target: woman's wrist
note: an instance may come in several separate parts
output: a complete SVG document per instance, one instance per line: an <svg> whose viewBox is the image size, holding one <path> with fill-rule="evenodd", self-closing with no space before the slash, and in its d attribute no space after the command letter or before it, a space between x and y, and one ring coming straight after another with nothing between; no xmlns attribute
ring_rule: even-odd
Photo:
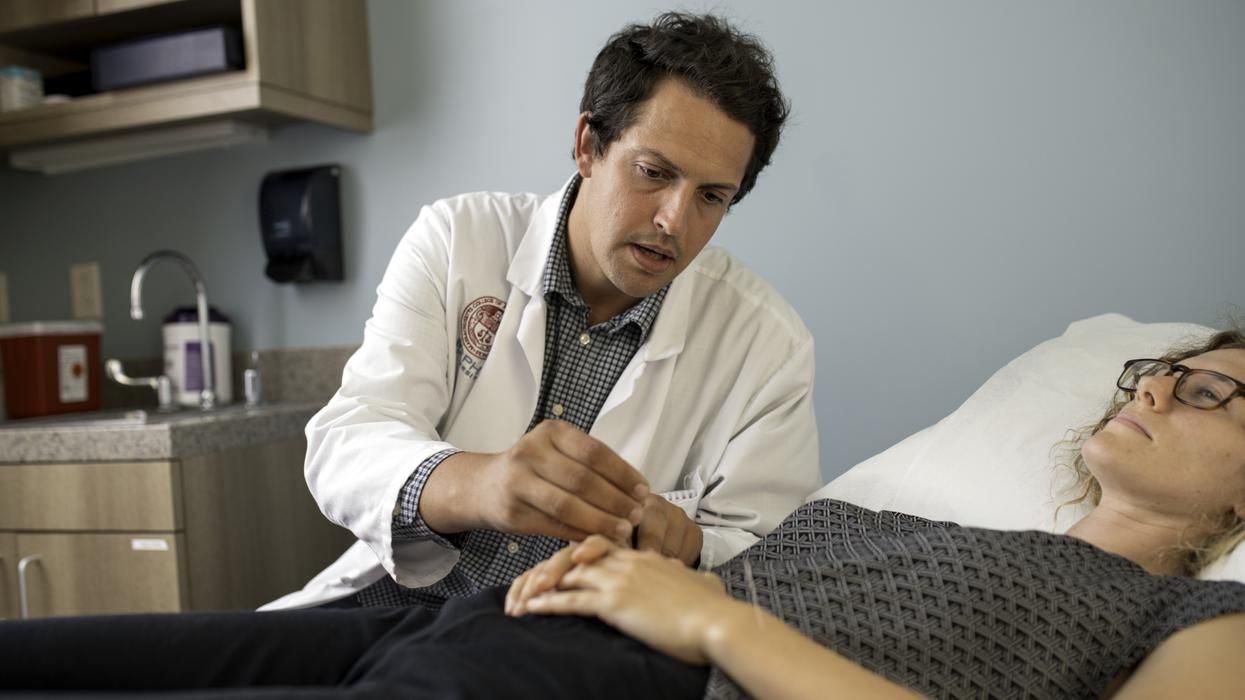
<svg viewBox="0 0 1245 700"><path fill-rule="evenodd" d="M705 613L704 622L699 635L701 652L710 663L719 665L731 646L759 630L767 613L765 611L724 595L721 600L711 603Z"/></svg>

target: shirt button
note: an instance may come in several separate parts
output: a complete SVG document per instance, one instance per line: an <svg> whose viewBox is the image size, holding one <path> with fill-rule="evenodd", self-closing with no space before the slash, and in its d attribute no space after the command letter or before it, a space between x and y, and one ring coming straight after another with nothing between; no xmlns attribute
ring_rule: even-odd
<svg viewBox="0 0 1245 700"><path fill-rule="evenodd" d="M589 333L585 332L579 336L579 341L581 345L586 346L590 344L592 339Z"/></svg>
<svg viewBox="0 0 1245 700"><path fill-rule="evenodd" d="M513 555L518 553L520 548L516 542L509 542L506 547L509 554Z"/></svg>
<svg viewBox="0 0 1245 700"><path fill-rule="evenodd" d="M555 417L560 417L563 415L565 410L562 404L554 404L552 408L552 412Z"/></svg>

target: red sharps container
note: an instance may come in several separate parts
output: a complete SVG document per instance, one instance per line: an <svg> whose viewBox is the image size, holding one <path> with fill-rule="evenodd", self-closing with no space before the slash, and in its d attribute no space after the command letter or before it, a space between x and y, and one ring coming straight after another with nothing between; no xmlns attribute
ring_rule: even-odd
<svg viewBox="0 0 1245 700"><path fill-rule="evenodd" d="M0 324L0 364L3 368L6 413L9 418L24 418L99 409L102 365L100 347L102 324L95 321L57 321L13 324Z"/></svg>

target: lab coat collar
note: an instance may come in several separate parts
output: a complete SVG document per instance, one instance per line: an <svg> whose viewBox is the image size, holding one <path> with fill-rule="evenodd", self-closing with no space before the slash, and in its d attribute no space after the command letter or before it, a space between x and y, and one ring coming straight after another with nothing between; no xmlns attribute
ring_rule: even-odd
<svg viewBox="0 0 1245 700"><path fill-rule="evenodd" d="M542 297L543 278L557 225L559 209L567 188L574 179L573 175L560 190L542 201L531 221L508 268L507 280L530 297Z"/></svg>
<svg viewBox="0 0 1245 700"><path fill-rule="evenodd" d="M574 174L560 190L546 198L541 204L526 231L507 272L507 280L531 299L542 297L544 271L547 264L557 226L559 210L566 191L574 179ZM671 357L681 352L685 344L696 263L694 262L673 280L654 325L641 351L646 362Z"/></svg>

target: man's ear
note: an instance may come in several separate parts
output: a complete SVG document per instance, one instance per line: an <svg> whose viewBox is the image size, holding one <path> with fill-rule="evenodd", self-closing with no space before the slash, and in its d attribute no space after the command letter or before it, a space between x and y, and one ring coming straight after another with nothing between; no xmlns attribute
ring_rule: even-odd
<svg viewBox="0 0 1245 700"><path fill-rule="evenodd" d="M580 176L584 178L590 178L592 173L592 167L596 160L594 148L596 139L588 120L590 112L584 112L579 115L576 123L575 136L574 156Z"/></svg>

